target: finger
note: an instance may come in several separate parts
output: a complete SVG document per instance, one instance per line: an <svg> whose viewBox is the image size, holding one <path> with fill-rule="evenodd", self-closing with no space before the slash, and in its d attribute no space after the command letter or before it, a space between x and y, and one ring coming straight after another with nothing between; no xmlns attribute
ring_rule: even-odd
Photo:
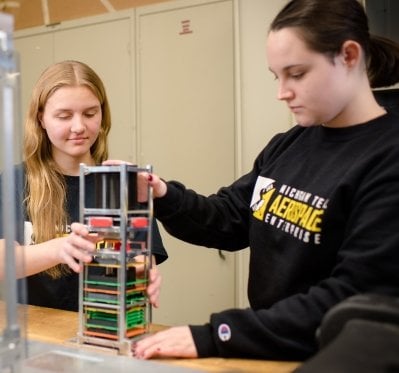
<svg viewBox="0 0 399 373"><path fill-rule="evenodd" d="M145 337L141 339L133 345L133 353L135 357L142 359L146 358L150 358L155 350L154 347L159 345L164 339L164 331L160 332L158 332L151 335Z"/></svg>
<svg viewBox="0 0 399 373"><path fill-rule="evenodd" d="M71 231L76 234L79 235L83 236L87 236L89 235L89 231L87 227L83 224L78 222L73 222L71 225Z"/></svg>
<svg viewBox="0 0 399 373"><path fill-rule="evenodd" d="M140 275L144 273L145 265L145 256L143 255L138 255L134 257L135 266L136 274Z"/></svg>
<svg viewBox="0 0 399 373"><path fill-rule="evenodd" d="M188 327L174 327L165 331L159 332L138 342L133 351L135 357L139 359L147 359L161 357L197 357L197 354L194 343L192 339L191 334L188 329ZM185 334L190 333L189 336Z"/></svg>
<svg viewBox="0 0 399 373"><path fill-rule="evenodd" d="M154 345L144 350L141 354L137 355L134 356L138 358L138 359L147 360L145 359L156 358L171 356L166 354L166 349L160 344L154 344Z"/></svg>
<svg viewBox="0 0 399 373"><path fill-rule="evenodd" d="M106 160L102 162L102 165L106 165L110 166L115 165L120 165L124 164L133 165L132 163L126 161L120 160L114 160L108 159L110 160Z"/></svg>
<svg viewBox="0 0 399 373"><path fill-rule="evenodd" d="M71 231L74 235L82 237L86 240L87 240L93 243L96 243L104 238L101 235L97 233L93 233L88 230L87 226L77 222L75 222L71 224Z"/></svg>
<svg viewBox="0 0 399 373"><path fill-rule="evenodd" d="M156 308L160 307L159 306L159 302L160 292L159 287L158 289L152 290L149 292L148 293L149 300L152 305Z"/></svg>
<svg viewBox="0 0 399 373"><path fill-rule="evenodd" d="M95 249L95 244L73 233L70 234L70 235L61 241L61 245L59 250L59 254L60 262L68 265L73 271L77 272L81 271L82 265L77 262L88 263L92 261L92 253Z"/></svg>
<svg viewBox="0 0 399 373"><path fill-rule="evenodd" d="M138 173L137 186L137 194L138 202L146 202L148 199L148 184L149 174L146 172L140 172Z"/></svg>
<svg viewBox="0 0 399 373"><path fill-rule="evenodd" d="M70 246L75 249L81 252L89 253L93 253L95 251L96 247L95 243L93 242L89 239L85 237L80 236L74 233L71 233L68 237L67 241Z"/></svg>
<svg viewBox="0 0 399 373"><path fill-rule="evenodd" d="M90 262L91 260L91 256L85 256L83 255L77 250L72 247L67 247L67 243L61 251L60 256L60 262L65 264L69 266L73 271L77 273L81 271L83 266L80 262L80 260L83 262ZM80 259L79 259L75 257L79 257L80 255ZM75 250L77 252L74 254Z"/></svg>
<svg viewBox="0 0 399 373"><path fill-rule="evenodd" d="M161 287L162 278L159 272L156 268L154 268L150 270L150 282L147 288L147 293L151 303L154 307L158 308L159 306L160 287Z"/></svg>
<svg viewBox="0 0 399 373"><path fill-rule="evenodd" d="M65 249L65 253L76 260L86 262L90 262L92 259L92 257L95 246L94 244L90 242L79 237L71 237L71 241L67 242L67 245Z"/></svg>
<svg viewBox="0 0 399 373"><path fill-rule="evenodd" d="M80 262L78 262L71 257L67 256L63 262L71 268L74 272L78 273L82 270L83 266Z"/></svg>

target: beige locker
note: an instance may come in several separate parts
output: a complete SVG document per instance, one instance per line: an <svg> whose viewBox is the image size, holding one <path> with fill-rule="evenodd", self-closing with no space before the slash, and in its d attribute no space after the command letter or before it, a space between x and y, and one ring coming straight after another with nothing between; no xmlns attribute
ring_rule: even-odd
<svg viewBox="0 0 399 373"><path fill-rule="evenodd" d="M132 162L136 162L134 111L134 65L132 55L132 44L134 25L133 11L107 16L93 17L83 20L66 22L52 28L37 28L30 33L26 30L16 33L15 40L16 47L21 57L22 103L24 117L32 88L43 69L52 63L68 59L74 59L87 63L99 74L105 85L111 108L112 122L112 127L109 139L110 149L110 157L114 159L121 159Z"/></svg>
<svg viewBox="0 0 399 373"><path fill-rule="evenodd" d="M230 184L234 180L235 166L235 95L234 72L235 65L234 52L234 5L232 0L220 1L182 1L164 5L137 9L136 15L137 59L137 113L139 164L153 164L154 172L167 179L175 179L204 194L215 192L221 186ZM233 307L235 303L235 254L228 253L187 244L163 233L163 237L170 257L160 268L163 278L160 309L153 312L155 322L173 325L185 323L202 323L208 321L210 313Z"/></svg>
<svg viewBox="0 0 399 373"><path fill-rule="evenodd" d="M112 126L109 138L110 158L134 162L136 154L135 147L135 139L133 115L134 104L133 87L134 66L131 56L131 33L133 18L128 16L111 20L78 26L59 31L54 34L55 60L76 59L88 64L99 74L105 85L111 109Z"/></svg>
<svg viewBox="0 0 399 373"><path fill-rule="evenodd" d="M47 66L53 62L53 36L49 33L39 33L37 34L16 36L14 41L16 50L18 51L21 78L20 87L21 91L20 95L21 99L21 120L24 121L33 86L36 82L40 74Z"/></svg>

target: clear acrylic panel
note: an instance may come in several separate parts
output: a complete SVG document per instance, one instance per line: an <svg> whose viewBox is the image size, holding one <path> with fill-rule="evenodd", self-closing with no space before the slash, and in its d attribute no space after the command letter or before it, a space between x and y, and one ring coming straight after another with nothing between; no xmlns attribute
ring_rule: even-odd
<svg viewBox="0 0 399 373"><path fill-rule="evenodd" d="M7 14L0 13L0 332L0 370L9 369L19 362L24 355L25 331L25 312L23 304L25 303L25 288L23 279L18 280L23 270L23 259L22 250L18 250L18 242L23 243L23 213L22 209L23 193L22 174L16 171L22 160L21 142L22 144L22 127L20 111L19 82L20 78L17 54L14 50L12 37L13 29L13 17Z"/></svg>

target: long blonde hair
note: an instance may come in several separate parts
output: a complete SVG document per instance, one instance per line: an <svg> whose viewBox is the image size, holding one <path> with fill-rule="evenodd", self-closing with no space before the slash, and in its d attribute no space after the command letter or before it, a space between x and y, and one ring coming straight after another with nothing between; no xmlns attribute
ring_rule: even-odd
<svg viewBox="0 0 399 373"><path fill-rule="evenodd" d="M75 86L87 86L99 100L101 105L102 115L101 128L97 139L91 148L91 154L95 163L99 164L108 158L108 147L107 138L111 125L110 109L104 85L98 75L86 64L76 61L63 61L50 66L42 73L33 90L25 124L24 143L23 149L26 168L26 194L25 203L28 216L33 226L33 237L35 243L44 242L54 238L59 234L63 233L68 221L66 209L66 191L64 178L52 156L52 146L46 132L41 125L39 119L44 110L47 101L55 91L62 87ZM66 265L58 265L45 271L53 278L57 278L70 271Z"/></svg>

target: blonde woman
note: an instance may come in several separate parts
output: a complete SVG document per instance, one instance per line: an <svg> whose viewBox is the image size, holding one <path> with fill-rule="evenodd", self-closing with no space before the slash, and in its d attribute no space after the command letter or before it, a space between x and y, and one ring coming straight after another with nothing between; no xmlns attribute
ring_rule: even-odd
<svg viewBox="0 0 399 373"><path fill-rule="evenodd" d="M25 269L19 276L27 276L28 303L41 306L77 311L78 307L78 273L80 269L79 261L90 262L98 239L92 236L82 224L73 222L79 221L79 164L100 165L108 156L107 137L111 127L111 114L104 86L98 75L86 64L75 61L63 61L50 66L42 73L33 90L25 124L24 145L24 163L16 169L24 181L24 197L25 219L24 226L25 246L18 247L16 251L24 253ZM167 257L155 220L153 226L153 250L156 264L164 261ZM152 303L157 307L160 282L160 276L155 264L150 273L151 283L147 289Z"/></svg>

